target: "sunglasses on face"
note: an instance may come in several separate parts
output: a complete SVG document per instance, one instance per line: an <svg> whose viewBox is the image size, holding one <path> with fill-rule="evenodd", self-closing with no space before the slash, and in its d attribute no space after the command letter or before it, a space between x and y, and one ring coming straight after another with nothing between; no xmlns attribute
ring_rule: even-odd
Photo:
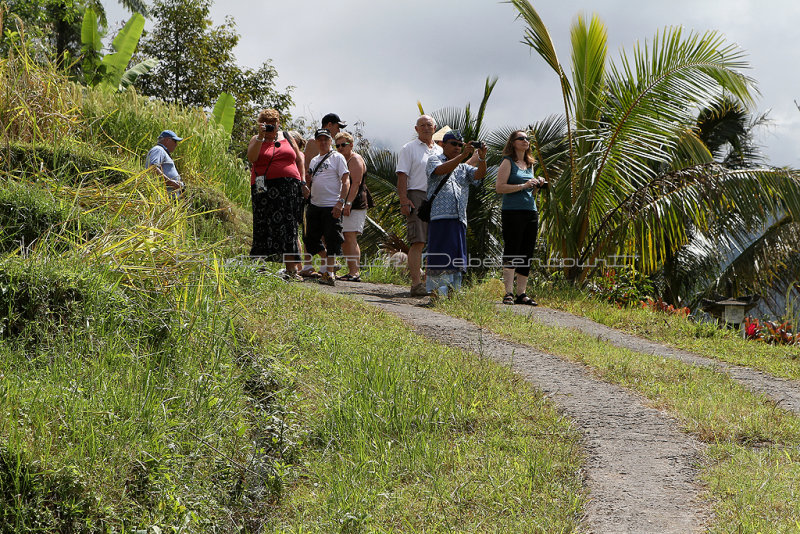
<svg viewBox="0 0 800 534"><path fill-rule="evenodd" d="M528 142L529 140L529 138L524 136L519 136L514 139L514 141L524 141Z"/></svg>
<svg viewBox="0 0 800 534"><path fill-rule="evenodd" d="M343 143L339 144L335 144L336 148L342 148L346 147L349 143Z"/></svg>
<svg viewBox="0 0 800 534"><path fill-rule="evenodd" d="M448 144L459 147L459 148L463 147L464 143L462 142L451 140L447 142Z"/></svg>

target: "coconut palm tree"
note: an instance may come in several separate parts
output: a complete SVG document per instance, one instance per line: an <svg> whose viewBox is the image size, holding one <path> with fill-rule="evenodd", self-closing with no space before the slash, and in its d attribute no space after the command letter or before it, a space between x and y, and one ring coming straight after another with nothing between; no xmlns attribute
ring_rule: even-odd
<svg viewBox="0 0 800 534"><path fill-rule="evenodd" d="M705 233L692 228L688 243L668 253L661 270L664 300L673 304L687 304L703 295L733 291L740 293L757 292L766 296L773 292L771 288L774 283L787 286L800 276L800 266L793 251L800 250L800 230L787 212L768 220L758 217L749 219L734 206L721 223L715 222ZM742 104L724 95L709 108L701 110L697 118L696 133L712 155L715 163L726 169L752 169L764 166L764 159L754 139L755 130L767 122L766 114L753 117Z"/></svg>
<svg viewBox="0 0 800 534"><path fill-rule="evenodd" d="M658 32L652 41L636 45L630 55L623 52L618 63L607 64L607 39L605 27L598 17L578 17L571 29L572 74L569 78L556 53L550 34L536 11L527 0L510 0L527 26L523 42L535 50L559 77L564 106L565 151L551 155L549 161L539 143L541 124L533 127L532 142L540 172L551 182L541 207L542 231L553 257L561 262L567 280L580 281L609 261L631 263L646 272L654 272L676 248L687 244L693 230L725 233L729 226L740 229L740 223L727 215L736 210L747 225L776 219L786 212L796 219L800 212L800 183L795 174L786 170L765 168L727 168L714 162L711 151L696 134L696 109L710 108L724 93L749 106L753 101L755 82L744 75L743 52L714 32L685 34L679 27Z"/></svg>

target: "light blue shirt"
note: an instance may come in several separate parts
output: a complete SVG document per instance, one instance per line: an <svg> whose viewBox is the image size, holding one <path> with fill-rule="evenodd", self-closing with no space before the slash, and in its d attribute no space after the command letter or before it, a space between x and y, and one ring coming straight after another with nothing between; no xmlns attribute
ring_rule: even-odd
<svg viewBox="0 0 800 534"><path fill-rule="evenodd" d="M156 166L160 168L164 175L171 180L184 184L169 153L163 145L157 143L148 153L146 159L146 167Z"/></svg>
<svg viewBox="0 0 800 534"><path fill-rule="evenodd" d="M428 186L427 191L428 199L432 196L441 180L448 178L448 182L442 187L433 203L431 211L431 220L446 219L457 219L465 225L467 224L467 206L469 195L469 185L476 186L482 181L474 179L477 168L464 163L459 164L451 174L438 175L433 172L438 166L447 161L446 155L442 154L430 157L427 164Z"/></svg>

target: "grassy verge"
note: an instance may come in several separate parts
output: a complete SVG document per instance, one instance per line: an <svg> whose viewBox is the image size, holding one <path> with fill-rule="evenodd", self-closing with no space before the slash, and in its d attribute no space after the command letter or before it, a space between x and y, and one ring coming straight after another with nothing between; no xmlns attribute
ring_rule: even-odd
<svg viewBox="0 0 800 534"><path fill-rule="evenodd" d="M570 532L576 528L582 504L578 434L544 399L506 369L474 355L432 344L411 333L400 321L374 309L343 298L327 296L300 284L263 294L259 300L260 334L295 348L297 356L293 363L301 393L303 426L308 428L309 456L271 526L277 531L303 531L390 532L401 530L437 532L446 531ZM322 312L336 308L336 315Z"/></svg>
<svg viewBox="0 0 800 534"><path fill-rule="evenodd" d="M798 347L780 346L744 340L739 333L718 328L713 325L693 322L683 317L636 307L622 308L589 297L577 291L553 288L545 292L541 292L537 301L544 305L589 318L601 324L652 340L661 342L708 357L761 370L783 378L800 380L800 351Z"/></svg>
<svg viewBox="0 0 800 534"><path fill-rule="evenodd" d="M800 419L780 409L762 396L754 395L732 380L712 370L622 349L571 330L538 327L533 319L510 312L498 312L496 306L502 291L499 280L465 290L454 299L441 301L438 308L447 313L469 320L511 339L587 365L604 380L630 388L646 396L654 406L667 411L679 420L684 428L709 445L706 464L702 475L716 510L715 532L794 532L800 511L800 496L787 485L796 475L800 466L797 448L800 444ZM752 476L754 465L758 466L759 477Z"/></svg>

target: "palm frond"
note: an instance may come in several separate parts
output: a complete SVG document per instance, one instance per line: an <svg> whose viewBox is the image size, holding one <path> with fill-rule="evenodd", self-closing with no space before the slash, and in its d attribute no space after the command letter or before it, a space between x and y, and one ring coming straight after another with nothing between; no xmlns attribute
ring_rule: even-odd
<svg viewBox="0 0 800 534"><path fill-rule="evenodd" d="M527 0L509 0L509 3L513 5L519 13L517 18L522 18L528 26L525 33L525 37L522 43L527 45L534 49L559 76L563 76L563 72L551 37L547 28L544 24L540 16Z"/></svg>

